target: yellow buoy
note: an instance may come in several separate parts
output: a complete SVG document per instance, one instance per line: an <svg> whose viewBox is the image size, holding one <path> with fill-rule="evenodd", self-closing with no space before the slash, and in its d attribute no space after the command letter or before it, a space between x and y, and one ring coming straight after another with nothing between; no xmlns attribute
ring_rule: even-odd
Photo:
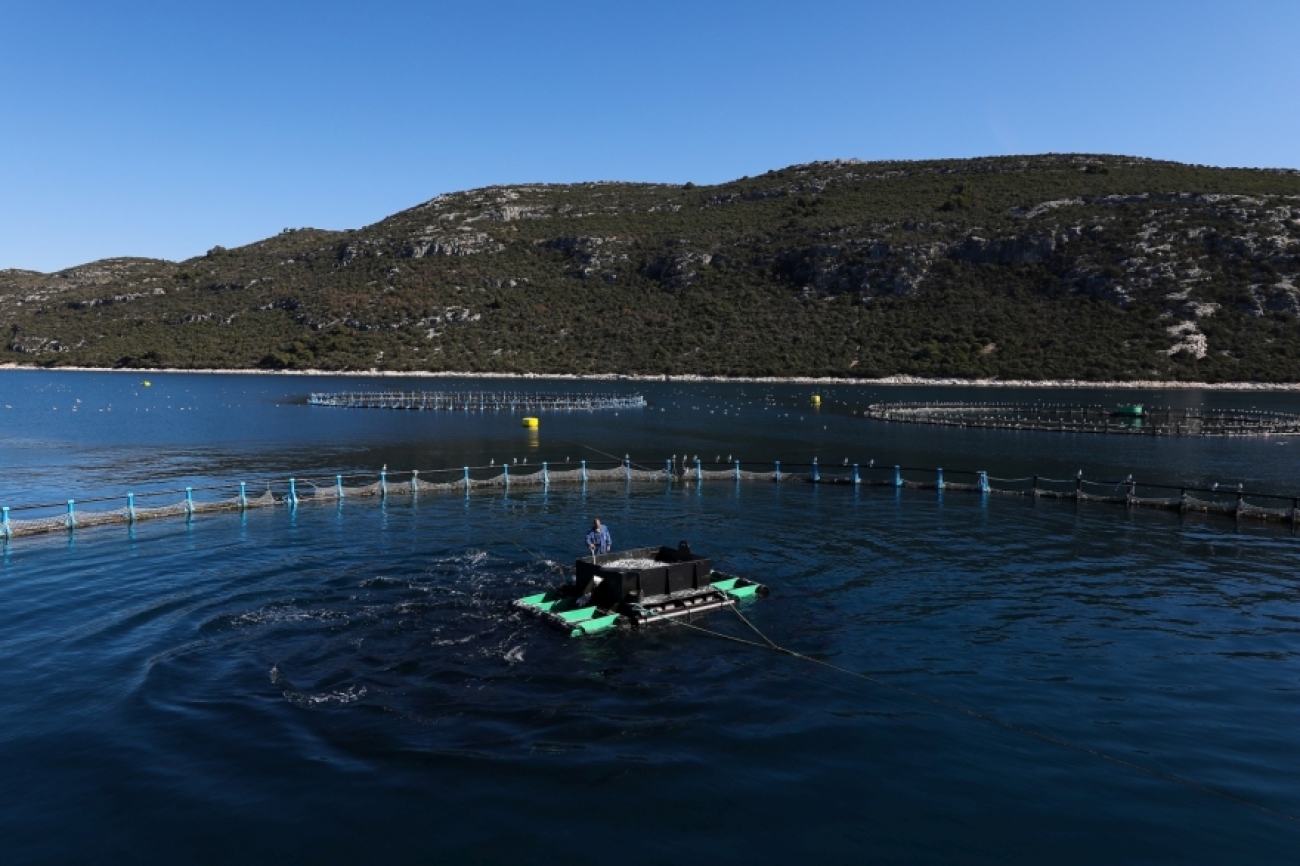
<svg viewBox="0 0 1300 866"><path fill-rule="evenodd" d="M811 403L814 405L818 405L821 403L821 399L820 395L815 394L811 396Z"/></svg>
<svg viewBox="0 0 1300 866"><path fill-rule="evenodd" d="M141 384L145 387L151 387L152 382L148 380L144 380Z"/></svg>
<svg viewBox="0 0 1300 866"><path fill-rule="evenodd" d="M524 417L522 420L522 424L525 428L532 429L537 429L539 426L539 419L535 417Z"/></svg>

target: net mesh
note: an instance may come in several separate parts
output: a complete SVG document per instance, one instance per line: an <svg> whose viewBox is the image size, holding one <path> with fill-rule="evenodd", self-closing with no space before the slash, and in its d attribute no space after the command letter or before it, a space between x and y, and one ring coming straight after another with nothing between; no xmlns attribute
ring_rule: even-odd
<svg viewBox="0 0 1300 866"><path fill-rule="evenodd" d="M45 532L67 529L71 525L69 519L65 514L55 517L11 520L9 524L9 533L14 536L35 534Z"/></svg>
<svg viewBox="0 0 1300 866"><path fill-rule="evenodd" d="M1189 511L1205 513L1233 514L1235 510L1235 504L1231 504L1195 498L1189 495L1182 498L1182 506L1184 510Z"/></svg>
<svg viewBox="0 0 1300 866"><path fill-rule="evenodd" d="M128 509L124 508L105 511L94 511L77 514L77 527L85 527L105 524L126 522L129 518Z"/></svg>
<svg viewBox="0 0 1300 866"><path fill-rule="evenodd" d="M799 480L811 482L814 480L811 473L778 472L774 470L766 471L738 470L733 467L725 469L713 470L687 468L675 477L666 471L656 473L657 477L668 480L674 477L687 482L696 480L713 481L764 481L768 482L780 480L794 481ZM841 476L822 472L819 477L820 483L851 483L852 475Z"/></svg>
<svg viewBox="0 0 1300 866"><path fill-rule="evenodd" d="M487 478L468 478L453 470L436 470L434 481L412 472L407 480L378 480L367 484L341 485L338 480L318 481L299 479L279 496L269 488L259 494L206 501L186 499L158 506L83 510L50 516L11 520L0 526L0 536L14 537L96 526L292 504L290 490L296 494L297 503L338 502L342 499L411 496L425 493L514 488L543 488L550 485L623 484L634 482L795 482L848 485L856 483L852 473L840 471L820 474L770 471L688 468L678 476L667 469L646 469L633 467L548 469L531 467L506 470ZM976 483L944 482L944 490L1046 498L1210 514L1263 521L1300 523L1300 514L1295 508L1267 506L1246 502L1238 492L1235 499L1202 499L1187 493L1174 497L1137 496L1129 482L1114 486L1084 481L1030 478L990 479L987 489ZM924 490L939 488L938 480L881 479L878 475L874 479L857 478L857 484ZM1089 483L1101 491L1091 494L1082 488Z"/></svg>
<svg viewBox="0 0 1300 866"><path fill-rule="evenodd" d="M587 481L592 482L624 481L629 478L627 470L620 468L613 468L609 469L598 470L590 469L587 470Z"/></svg>
<svg viewBox="0 0 1300 866"><path fill-rule="evenodd" d="M135 509L136 520L146 520L178 516L188 514L189 510L186 503L182 502L161 506ZM85 523L80 519L79 523Z"/></svg>
<svg viewBox="0 0 1300 866"><path fill-rule="evenodd" d="M415 487L416 492L442 492L454 490L463 490L465 485L463 480L445 481L430 481L423 479L419 479Z"/></svg>
<svg viewBox="0 0 1300 866"><path fill-rule="evenodd" d="M1166 497L1140 497L1134 496L1128 498L1127 503L1135 507L1153 508L1175 510L1182 508L1182 499L1179 497L1170 498Z"/></svg>
<svg viewBox="0 0 1300 866"><path fill-rule="evenodd" d="M195 502L193 509L194 513L210 513L237 509L241 506L237 497L232 499L222 500L211 502Z"/></svg>
<svg viewBox="0 0 1300 866"><path fill-rule="evenodd" d="M1077 496L1080 501L1088 501L1097 503L1120 504L1127 504L1127 496L1111 494L1092 494L1080 491Z"/></svg>
<svg viewBox="0 0 1300 866"><path fill-rule="evenodd" d="M1248 517L1253 519L1269 521L1294 521L1295 515L1291 508L1274 508L1259 506L1242 501L1236 515L1242 518Z"/></svg>
<svg viewBox="0 0 1300 866"><path fill-rule="evenodd" d="M344 486L336 489L341 489L342 495L345 498L366 497L377 496L381 494L381 483L377 481L370 484L358 486Z"/></svg>
<svg viewBox="0 0 1300 866"><path fill-rule="evenodd" d="M1128 404L1119 406L1024 403L890 402L870 405L863 413L864 417L889 423L909 423L968 428L1133 435L1251 436L1300 434L1300 415L1270 411L1234 409L1189 409Z"/></svg>

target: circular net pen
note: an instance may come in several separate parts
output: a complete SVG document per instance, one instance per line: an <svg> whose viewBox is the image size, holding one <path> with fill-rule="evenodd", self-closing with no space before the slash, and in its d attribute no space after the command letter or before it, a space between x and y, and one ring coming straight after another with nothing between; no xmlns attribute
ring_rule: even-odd
<svg viewBox="0 0 1300 866"><path fill-rule="evenodd" d="M1300 415L1251 409L1224 409L1148 407L1141 404L1087 405L1044 403L893 403L872 404L863 412L864 417L880 421L957 427L1054 432L1172 436L1253 436L1300 435Z"/></svg>
<svg viewBox="0 0 1300 866"><path fill-rule="evenodd" d="M310 406L353 408L373 408L427 411L584 411L645 408L648 403L642 395L624 395L608 393L559 393L386 391L380 392L361 391L357 392L311 393L306 401Z"/></svg>

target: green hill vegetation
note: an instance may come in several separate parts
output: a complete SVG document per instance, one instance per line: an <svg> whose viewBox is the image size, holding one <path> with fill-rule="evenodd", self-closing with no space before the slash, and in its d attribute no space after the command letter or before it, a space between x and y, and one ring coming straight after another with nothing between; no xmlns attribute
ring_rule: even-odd
<svg viewBox="0 0 1300 866"><path fill-rule="evenodd" d="M52 274L0 270L0 304L6 328L0 362L57 366L663 374L883 376L1300 381L1300 171L1223 169L1116 156L1053 155L921 162L838 161L796 166L713 186L612 183L495 187L443 195L365 228L343 231L296 229L238 249L217 248L188 262L112 258Z"/></svg>

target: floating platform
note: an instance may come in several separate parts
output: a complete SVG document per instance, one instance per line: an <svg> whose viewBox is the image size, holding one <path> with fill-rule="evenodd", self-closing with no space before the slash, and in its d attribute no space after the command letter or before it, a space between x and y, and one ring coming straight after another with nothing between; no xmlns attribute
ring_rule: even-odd
<svg viewBox="0 0 1300 866"><path fill-rule="evenodd" d="M692 553L684 541L677 547L650 547L581 558L575 563L575 581L550 591L516 600L513 605L576 637L618 627L635 629L732 605L738 599L769 594L767 586L714 570L710 559Z"/></svg>

